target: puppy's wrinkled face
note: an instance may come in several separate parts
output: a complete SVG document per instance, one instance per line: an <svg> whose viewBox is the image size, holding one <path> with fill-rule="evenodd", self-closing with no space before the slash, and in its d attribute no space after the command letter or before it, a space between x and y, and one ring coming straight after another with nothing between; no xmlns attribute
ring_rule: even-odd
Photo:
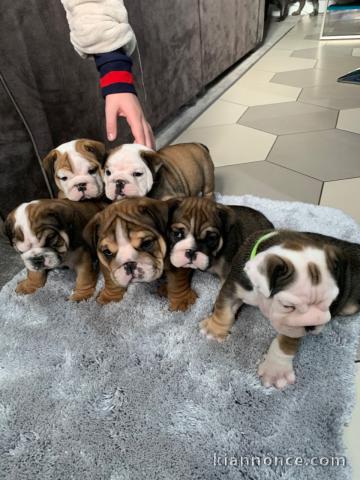
<svg viewBox="0 0 360 480"><path fill-rule="evenodd" d="M125 289L130 283L145 282L150 282L159 278L163 273L166 248L165 234L167 217L167 206L165 202L143 198L125 199L108 206L104 211L95 216L85 229L84 236L90 245L96 248L99 261L108 270L113 281Z"/></svg>
<svg viewBox="0 0 360 480"><path fill-rule="evenodd" d="M103 189L101 159L106 151L102 143L89 140L76 140L63 144L51 151L44 160L44 165L47 173L52 174L59 190L63 192L64 196L70 200L77 201L96 198L102 195Z"/></svg>
<svg viewBox="0 0 360 480"><path fill-rule="evenodd" d="M210 267L213 259L221 249L223 245L224 224L227 218L227 207L217 204L213 201L206 198L195 197L181 200L171 215L169 235L170 243L170 262L176 267L181 267L197 269L204 271Z"/></svg>
<svg viewBox="0 0 360 480"><path fill-rule="evenodd" d="M110 152L104 167L104 179L106 197L112 200L117 200L126 197L143 197L150 191L153 185L153 176L150 169L142 157L142 152L154 152L143 145L133 144L125 144Z"/></svg>
<svg viewBox="0 0 360 480"><path fill-rule="evenodd" d="M319 248L305 247L299 251L290 250L278 245L258 254L254 259L247 262L244 269L255 289L259 293L256 303L278 332L291 337L300 337L308 333L317 334L331 318L330 309L331 304L337 297L339 290L334 279L328 270L325 252Z"/></svg>
<svg viewBox="0 0 360 480"><path fill-rule="evenodd" d="M69 246L69 236L59 223L55 216L49 214L47 210L42 208L42 201L34 201L29 203L25 203L21 205L8 216L5 226L6 232L12 245L21 256L26 268L31 271L40 271L52 269L61 265L68 250Z"/></svg>

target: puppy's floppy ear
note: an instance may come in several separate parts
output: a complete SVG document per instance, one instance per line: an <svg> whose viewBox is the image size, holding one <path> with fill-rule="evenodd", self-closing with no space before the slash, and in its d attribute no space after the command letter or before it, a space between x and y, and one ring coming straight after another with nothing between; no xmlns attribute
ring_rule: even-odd
<svg viewBox="0 0 360 480"><path fill-rule="evenodd" d="M346 285L351 285L351 280L350 267L349 262L343 251L339 248L333 245L324 245L324 251L328 270L336 282L341 292L346 288Z"/></svg>
<svg viewBox="0 0 360 480"><path fill-rule="evenodd" d="M8 239L11 246L13 246L14 234L15 234L14 230L14 226L15 222L14 221L14 217L12 213L10 213L7 217L1 229L1 233L5 235Z"/></svg>
<svg viewBox="0 0 360 480"><path fill-rule="evenodd" d="M46 156L43 160L43 164L45 171L47 175L51 179L53 178L55 174L54 166L56 159L57 161L58 152L56 149L52 149Z"/></svg>
<svg viewBox="0 0 360 480"><path fill-rule="evenodd" d="M104 143L97 141L88 139L84 139L85 140L82 140L83 144L83 148L88 152L94 154L96 158L101 165L102 166L104 165L105 161L106 152Z"/></svg>
<svg viewBox="0 0 360 480"><path fill-rule="evenodd" d="M269 286L270 296L273 296L277 293L282 290L295 280L296 272L293 264L288 259L281 257L277 255L272 254L267 256L266 261L266 274L268 281Z"/></svg>
<svg viewBox="0 0 360 480"><path fill-rule="evenodd" d="M181 197L174 197L166 200L166 202L168 206L168 212L169 220L171 220L172 216L175 211L181 204L183 200L183 198Z"/></svg>
<svg viewBox="0 0 360 480"><path fill-rule="evenodd" d="M82 233L83 238L93 253L96 253L99 235L100 221L100 213L102 212L99 212L88 222L84 229Z"/></svg>
<svg viewBox="0 0 360 480"><path fill-rule="evenodd" d="M142 205L139 206L139 210L141 214L146 215L151 218L151 219L155 224L157 229L161 234L165 234L167 228L169 213L169 209L168 205L166 201L157 200L153 199L146 199L146 202Z"/></svg>
<svg viewBox="0 0 360 480"><path fill-rule="evenodd" d="M220 219L222 224L222 231L228 233L234 224L236 220L236 216L234 211L228 206L221 204L216 204L216 208Z"/></svg>
<svg viewBox="0 0 360 480"><path fill-rule="evenodd" d="M152 173L153 177L155 177L158 172L163 165L163 161L161 157L157 152L149 151L143 151L139 153L141 157L148 167Z"/></svg>

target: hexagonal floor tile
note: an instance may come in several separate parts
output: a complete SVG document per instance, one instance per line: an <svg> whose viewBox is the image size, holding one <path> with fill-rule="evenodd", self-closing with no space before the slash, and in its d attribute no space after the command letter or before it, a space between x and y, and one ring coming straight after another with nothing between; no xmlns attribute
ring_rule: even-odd
<svg viewBox="0 0 360 480"><path fill-rule="evenodd" d="M328 58L332 58L338 56L342 57L345 56L350 56L351 58L353 48L348 46L335 46L324 44L318 42L318 46L314 48L298 49L293 52L291 56L295 57L304 58L314 58L312 59L323 57Z"/></svg>
<svg viewBox="0 0 360 480"><path fill-rule="evenodd" d="M337 118L337 111L313 105L296 102L250 107L238 122L239 124L261 130L278 135L300 132L305 132L330 129L335 127Z"/></svg>
<svg viewBox="0 0 360 480"><path fill-rule="evenodd" d="M360 215L359 202L356 200L359 198L360 184L360 177L351 179L329 182L324 183L320 204L331 207L339 208L350 215L360 223Z"/></svg>
<svg viewBox="0 0 360 480"><path fill-rule="evenodd" d="M360 176L360 164L359 160L360 144L360 135L340 130L335 129L316 132L302 133L282 136L278 137L267 159L269 161L320 180L327 181L337 180L351 178Z"/></svg>
<svg viewBox="0 0 360 480"><path fill-rule="evenodd" d="M247 107L236 103L223 101L224 100L219 100L214 103L201 115L191 124L191 128L214 126L218 125L222 125L235 124L240 118L242 114L246 111Z"/></svg>
<svg viewBox="0 0 360 480"><path fill-rule="evenodd" d="M336 46L332 49L326 49L326 45L322 48L315 48L295 51L291 54L293 58L311 59L316 59L316 69L334 70L338 72L340 67L345 73L359 67L359 60L355 57L351 56L351 49L349 48L349 55L342 54L334 55L334 51L336 51ZM339 49L342 47L337 47Z"/></svg>
<svg viewBox="0 0 360 480"><path fill-rule="evenodd" d="M316 63L316 59L308 59L291 57L292 50L287 50L275 49L271 50L266 54L254 65L253 69L258 69L266 71L275 73L284 71L297 70L309 68L313 68Z"/></svg>
<svg viewBox="0 0 360 480"><path fill-rule="evenodd" d="M241 78L220 97L221 100L238 103L239 104L249 106L288 102L297 99L302 89L289 86L279 85L270 82L270 81L274 73L255 70L251 70Z"/></svg>
<svg viewBox="0 0 360 480"><path fill-rule="evenodd" d="M216 186L216 190L223 194L234 195L252 194L262 197L271 198L277 200L299 201L313 203L317 204L319 200L322 186L322 182L301 174L268 162L264 161L237 165L220 167L215 169Z"/></svg>
<svg viewBox="0 0 360 480"><path fill-rule="evenodd" d="M274 144L276 137L273 135L240 125L236 124L232 125L198 128L190 128L180 135L173 143L194 142L200 142L206 145L209 149L215 166L220 166L260 161L265 159Z"/></svg>
<svg viewBox="0 0 360 480"><path fill-rule="evenodd" d="M330 85L307 87L303 89L299 97L298 101L336 109L342 109L360 107L360 90L358 85L335 83L337 84Z"/></svg>
<svg viewBox="0 0 360 480"><path fill-rule="evenodd" d="M336 83L338 76L335 72L323 70L311 69L306 69L304 70L290 71L278 73L273 76L271 82L290 86L299 87L310 87L318 85L327 85Z"/></svg>
<svg viewBox="0 0 360 480"><path fill-rule="evenodd" d="M285 37L275 44L273 48L275 49L288 50L306 49L310 48L315 47L318 45L318 41L306 39L302 39L297 36L285 36Z"/></svg>
<svg viewBox="0 0 360 480"><path fill-rule="evenodd" d="M337 128L342 130L346 130L352 132L360 134L360 108L356 108L354 109L340 110L337 124Z"/></svg>

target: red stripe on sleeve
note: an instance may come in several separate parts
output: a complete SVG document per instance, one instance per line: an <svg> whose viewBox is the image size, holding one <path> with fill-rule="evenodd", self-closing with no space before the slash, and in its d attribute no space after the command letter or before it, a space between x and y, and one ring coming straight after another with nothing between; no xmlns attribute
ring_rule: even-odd
<svg viewBox="0 0 360 480"><path fill-rule="evenodd" d="M117 83L124 83L133 84L133 76L131 72L125 71L111 71L113 72L109 72L103 76L100 80L100 84L101 88L103 88L112 84Z"/></svg>

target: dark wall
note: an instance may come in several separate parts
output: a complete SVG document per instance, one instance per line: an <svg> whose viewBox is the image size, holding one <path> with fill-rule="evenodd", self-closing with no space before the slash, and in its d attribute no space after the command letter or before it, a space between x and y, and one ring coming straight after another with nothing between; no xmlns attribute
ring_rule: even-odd
<svg viewBox="0 0 360 480"><path fill-rule="evenodd" d="M202 86L202 77L200 27L198 11L198 0L150 0L125 0L125 4L128 10L129 20L136 34L143 68L145 87L149 101L145 102L141 81L141 77L137 51L133 55L135 62L135 77L137 81L137 89L140 95L147 117L154 129L167 117L175 112L199 92Z"/></svg>

